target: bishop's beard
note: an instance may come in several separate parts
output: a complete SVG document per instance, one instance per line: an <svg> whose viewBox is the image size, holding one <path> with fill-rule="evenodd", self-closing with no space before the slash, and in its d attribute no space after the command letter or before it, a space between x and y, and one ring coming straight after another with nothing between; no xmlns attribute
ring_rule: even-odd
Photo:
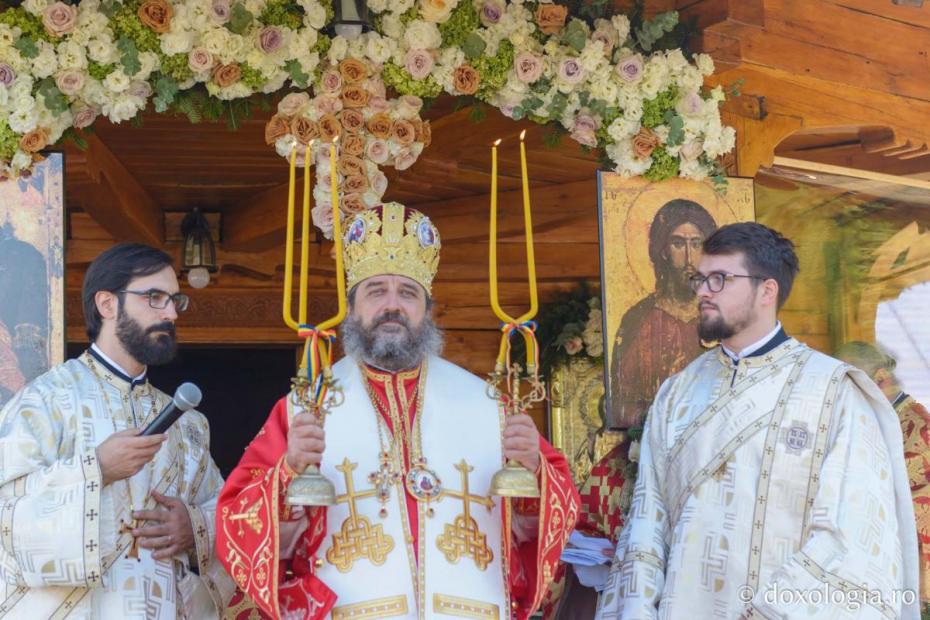
<svg viewBox="0 0 930 620"><path fill-rule="evenodd" d="M396 372L413 368L420 364L428 355L439 355L443 347L443 334L429 315L425 315L418 328L412 328L408 320L399 312L391 311L376 317L368 328L364 326L360 318L353 314L344 321L341 327L342 346L346 354L375 367L392 372ZM398 323L387 328L378 328L388 322Z"/></svg>

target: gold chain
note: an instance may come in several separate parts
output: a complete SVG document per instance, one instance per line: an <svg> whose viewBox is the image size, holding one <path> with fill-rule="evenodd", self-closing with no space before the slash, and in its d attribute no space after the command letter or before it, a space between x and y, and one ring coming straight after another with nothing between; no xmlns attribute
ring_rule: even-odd
<svg viewBox="0 0 930 620"><path fill-rule="evenodd" d="M421 367L418 381L414 419L414 426L411 430L413 437L411 438L407 430L406 421L401 419L395 407L389 407L373 389L370 382L367 378L368 373L364 367L362 369L365 386L375 411L380 444L383 452L387 452L387 443L384 439L382 431L382 425L386 426L379 412L379 407L387 411L391 419L393 429L391 445L392 449L397 447L398 435L402 445L407 446L410 462L413 463L422 457L421 438L421 424L426 371L426 362Z"/></svg>

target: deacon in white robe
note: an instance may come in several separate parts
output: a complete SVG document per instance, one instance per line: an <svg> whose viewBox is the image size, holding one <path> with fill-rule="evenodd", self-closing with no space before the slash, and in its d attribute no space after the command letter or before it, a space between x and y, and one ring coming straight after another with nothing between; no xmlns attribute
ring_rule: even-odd
<svg viewBox="0 0 930 620"><path fill-rule="evenodd" d="M702 337L723 341L662 385L647 417L633 502L598 610L598 619L687 618L918 618L918 574L916 534L897 416L867 375L786 336L774 317L798 266L789 242L773 231L756 224L739 224L722 228L709 239L692 284L700 299ZM745 248L747 242L771 250L760 259Z"/></svg>
<svg viewBox="0 0 930 620"><path fill-rule="evenodd" d="M209 453L209 425L203 414L189 410L150 448L144 438L114 434L145 426L172 398L151 386L139 360L155 363L173 352L175 308L186 305L186 299L176 296L177 282L168 255L144 246L115 246L115 255L104 253L104 266L121 259L130 271L125 288L149 294L124 295L117 310L117 293L107 290L102 322L88 328L97 343L78 358L63 363L26 385L0 412L0 618L40 620L44 618L161 620L218 618L234 587L214 555L216 502L223 480ZM132 277L133 259L150 273ZM110 322L123 321L121 336Z"/></svg>

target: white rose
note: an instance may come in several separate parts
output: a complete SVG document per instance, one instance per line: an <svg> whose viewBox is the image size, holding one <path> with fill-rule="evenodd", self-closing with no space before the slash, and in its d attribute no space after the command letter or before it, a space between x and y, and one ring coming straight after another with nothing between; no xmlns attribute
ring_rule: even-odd
<svg viewBox="0 0 930 620"><path fill-rule="evenodd" d="M118 51L113 43L112 39L106 35L101 36L90 40L87 46L89 58L95 62L106 65L114 62L119 58Z"/></svg>
<svg viewBox="0 0 930 620"><path fill-rule="evenodd" d="M629 36L630 26L629 18L624 15L615 15L611 18L611 22L618 34L618 39L621 45Z"/></svg>
<svg viewBox="0 0 930 620"><path fill-rule="evenodd" d="M420 14L424 20L433 23L445 23L449 18L453 9L457 6L458 0L419 0Z"/></svg>
<svg viewBox="0 0 930 620"><path fill-rule="evenodd" d="M353 58L360 58L365 56L366 48L366 39L362 37L358 37L348 42L348 45L346 55Z"/></svg>
<svg viewBox="0 0 930 620"><path fill-rule="evenodd" d="M10 129L19 134L24 134L33 130L37 127L38 115L37 111L33 105L32 107L26 109L16 108L9 116L7 120Z"/></svg>
<svg viewBox="0 0 930 620"><path fill-rule="evenodd" d="M592 78L589 83L591 96L606 102L609 104L613 104L617 98L619 89L615 82L608 77L600 77Z"/></svg>
<svg viewBox="0 0 930 620"><path fill-rule="evenodd" d="M214 56L221 56L227 48L228 31L224 28L213 28L204 34L201 40L201 45Z"/></svg>
<svg viewBox="0 0 930 620"><path fill-rule="evenodd" d="M394 41L378 36L373 36L369 38L367 45L367 56L373 61L380 64L387 62L392 56L394 45Z"/></svg>
<svg viewBox="0 0 930 620"><path fill-rule="evenodd" d="M15 170L24 170L28 168L32 165L32 157L21 150L18 150L11 161L11 168Z"/></svg>
<svg viewBox="0 0 930 620"><path fill-rule="evenodd" d="M103 86L109 91L113 93L121 93L128 89L131 82L130 78L120 68L113 71L106 76L103 81Z"/></svg>
<svg viewBox="0 0 930 620"><path fill-rule="evenodd" d="M707 76L712 75L715 69L713 58L707 54L697 54L695 57L695 62L698 69L702 75Z"/></svg>
<svg viewBox="0 0 930 620"><path fill-rule="evenodd" d="M304 6L305 12L304 22L309 26L318 30L324 26L326 21L326 12L324 7L318 2L310 2Z"/></svg>
<svg viewBox="0 0 930 620"><path fill-rule="evenodd" d="M160 65L160 59L158 55L153 52L141 52L138 56L140 62L141 68L133 77L137 80L146 81L153 71L154 72Z"/></svg>
<svg viewBox="0 0 930 620"><path fill-rule="evenodd" d="M407 27L404 38L409 48L416 49L431 49L438 48L441 44L442 39L440 31L436 25L419 19L411 22Z"/></svg>
<svg viewBox="0 0 930 620"><path fill-rule="evenodd" d="M161 50L168 55L172 55L184 53L188 53L192 47L192 37L190 33L183 31L178 32L171 32L161 36Z"/></svg>
<svg viewBox="0 0 930 620"><path fill-rule="evenodd" d="M22 7L28 12L38 17L42 17L45 11L50 4L50 0L26 0L22 3Z"/></svg>
<svg viewBox="0 0 930 620"><path fill-rule="evenodd" d="M84 69L87 64L86 57L83 46L79 45L73 41L66 41L58 45L58 59L60 69Z"/></svg>
<svg viewBox="0 0 930 620"><path fill-rule="evenodd" d="M328 51L327 55L331 63L335 64L345 58L348 50L348 42L343 36L337 36L332 39L331 45Z"/></svg>
<svg viewBox="0 0 930 620"><path fill-rule="evenodd" d="M38 55L32 59L32 72L35 77L40 79L50 76L58 70L58 62L54 47L50 44L41 40L38 44L40 51Z"/></svg>
<svg viewBox="0 0 930 620"><path fill-rule="evenodd" d="M381 23L383 34L391 39L397 40L401 38L403 33L403 26L399 18L396 15L391 14L383 16Z"/></svg>
<svg viewBox="0 0 930 620"><path fill-rule="evenodd" d="M131 96L119 97L111 102L109 106L104 106L103 112L112 122L117 123L131 119L137 114L140 108L139 99Z"/></svg>

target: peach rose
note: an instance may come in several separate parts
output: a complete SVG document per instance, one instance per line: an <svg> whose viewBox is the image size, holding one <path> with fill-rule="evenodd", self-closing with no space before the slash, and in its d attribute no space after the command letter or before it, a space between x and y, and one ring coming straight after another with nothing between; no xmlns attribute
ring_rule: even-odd
<svg viewBox="0 0 930 620"><path fill-rule="evenodd" d="M77 17L77 8L59 1L45 8L42 20L44 28L48 34L56 38L72 32L75 26Z"/></svg>
<svg viewBox="0 0 930 620"><path fill-rule="evenodd" d="M214 70L213 75L213 81L222 88L230 86L238 82L241 77L241 70L239 64L234 62L229 64L217 66Z"/></svg>
<svg viewBox="0 0 930 620"><path fill-rule="evenodd" d="M364 116L361 111L354 109L344 109L339 115L342 126L350 133L358 133L365 125L365 121Z"/></svg>
<svg viewBox="0 0 930 620"><path fill-rule="evenodd" d="M368 131L376 138L383 139L387 139L391 134L393 122L388 114L384 113L378 113L369 118L367 125Z"/></svg>
<svg viewBox="0 0 930 620"><path fill-rule="evenodd" d="M342 212L348 215L353 215L361 212L365 210L366 206L362 197L361 193L348 193L343 196L339 206Z"/></svg>
<svg viewBox="0 0 930 620"><path fill-rule="evenodd" d="M359 86L349 85L343 88L341 95L342 101L345 107L352 108L360 108L365 107L368 101L369 95L368 91Z"/></svg>
<svg viewBox="0 0 930 620"><path fill-rule="evenodd" d="M555 34L561 31L564 26L568 11L567 7L555 4L539 4L536 9L534 17L540 31L547 35Z"/></svg>
<svg viewBox="0 0 930 620"><path fill-rule="evenodd" d="M407 146L414 141L416 133L414 126L410 121L401 119L394 122L391 134L391 138L401 145Z"/></svg>
<svg viewBox="0 0 930 620"><path fill-rule="evenodd" d="M164 0L145 0L139 7L137 14L140 20L145 25L155 32L160 33L167 33L170 29L170 25L172 14L172 7Z"/></svg>
<svg viewBox="0 0 930 620"><path fill-rule="evenodd" d="M471 66L467 64L463 64L455 69L453 73L453 85L456 91L467 96L473 94L477 91L480 80L480 76L477 71Z"/></svg>
<svg viewBox="0 0 930 620"><path fill-rule="evenodd" d="M342 132L341 124L338 118L334 115L330 114L325 114L319 121L320 136L321 140L328 143L332 141L336 136L340 136Z"/></svg>
<svg viewBox="0 0 930 620"><path fill-rule="evenodd" d="M363 193L368 190L369 185L367 180L364 175L350 175L345 178L343 182L343 191L346 193Z"/></svg>
<svg viewBox="0 0 930 620"><path fill-rule="evenodd" d="M320 82L320 86L324 93L334 94L339 92L343 85L343 81L340 73L333 69L327 69L322 74Z"/></svg>
<svg viewBox="0 0 930 620"><path fill-rule="evenodd" d="M430 122L427 120L415 125L416 131L415 141L423 143L424 148L431 144L431 129Z"/></svg>
<svg viewBox="0 0 930 620"><path fill-rule="evenodd" d="M361 158L343 153L340 157L337 163L337 172L344 177L352 176L353 175L364 176L366 172L365 164Z"/></svg>
<svg viewBox="0 0 930 620"><path fill-rule="evenodd" d="M388 183L386 176L381 170L376 170L372 175L370 179L371 190L380 198L386 191Z"/></svg>
<svg viewBox="0 0 930 620"><path fill-rule="evenodd" d="M361 81L367 78L368 70L364 62L354 58L346 58L339 63L339 72L344 81L349 84L353 84Z"/></svg>
<svg viewBox="0 0 930 620"><path fill-rule="evenodd" d="M342 101L338 96L334 95L323 94L313 99L312 104L318 115L335 114L343 109Z"/></svg>
<svg viewBox="0 0 930 620"><path fill-rule="evenodd" d="M82 129L88 127L93 124L100 112L95 107L82 103L76 103L71 109L73 119L72 124L77 129Z"/></svg>
<svg viewBox="0 0 930 620"><path fill-rule="evenodd" d="M642 127L638 133L633 137L633 152L637 158L642 159L649 157L658 144L659 140L658 136L650 129Z"/></svg>
<svg viewBox="0 0 930 620"><path fill-rule="evenodd" d="M19 145L20 149L27 153L35 153L46 147L48 143L49 131L45 128L39 127L24 135L21 139Z"/></svg>
<svg viewBox="0 0 930 620"><path fill-rule="evenodd" d="M352 156L361 157L365 149L365 140L359 134L355 133L356 134L346 134L340 141L340 149L345 153Z"/></svg>
<svg viewBox="0 0 930 620"><path fill-rule="evenodd" d="M320 129L316 122L301 116L296 116L291 123L291 132L301 144L308 145L311 141L320 138Z"/></svg>
<svg viewBox="0 0 930 620"><path fill-rule="evenodd" d="M276 141L290 132L290 126L287 119L279 114L275 114L267 123L265 129L265 140L267 145L273 145Z"/></svg>
<svg viewBox="0 0 930 620"><path fill-rule="evenodd" d="M367 109L369 110L371 114L376 114L389 111L391 105L382 97L378 96L374 96L369 98Z"/></svg>
<svg viewBox="0 0 930 620"><path fill-rule="evenodd" d="M418 158L418 154L413 150L409 148L403 148L395 155L394 162L394 168L399 171L405 170L412 166Z"/></svg>

